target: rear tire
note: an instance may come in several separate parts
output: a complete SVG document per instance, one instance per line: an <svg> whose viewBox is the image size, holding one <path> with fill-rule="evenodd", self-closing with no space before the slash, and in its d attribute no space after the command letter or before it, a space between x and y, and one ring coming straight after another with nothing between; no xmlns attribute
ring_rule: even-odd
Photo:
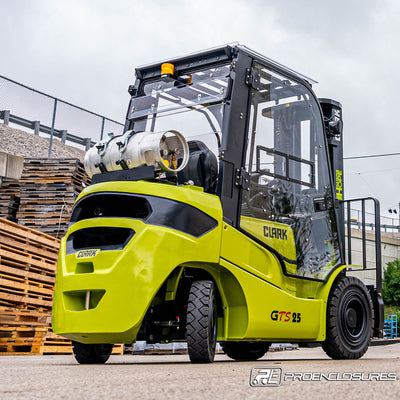
<svg viewBox="0 0 400 400"><path fill-rule="evenodd" d="M242 361L253 361L257 360L265 355L268 350L270 346L270 342L222 342L221 345L224 352L231 358L235 360Z"/></svg>
<svg viewBox="0 0 400 400"><path fill-rule="evenodd" d="M190 288L187 311L187 340L189 357L192 363L210 363L214 361L217 333L217 312L215 288L214 281L204 280L202 281L195 281Z"/></svg>
<svg viewBox="0 0 400 400"><path fill-rule="evenodd" d="M367 350L372 337L374 324L374 314L372 301L369 293L363 282L354 277L345 277L337 280L333 285L329 297L327 307L326 340L322 342L322 346L327 355L334 359L357 359L363 356Z"/></svg>
<svg viewBox="0 0 400 400"><path fill-rule="evenodd" d="M73 352L76 360L81 364L104 364L109 358L111 354L113 348L113 344L85 344L73 341L72 343L73 347Z"/></svg>

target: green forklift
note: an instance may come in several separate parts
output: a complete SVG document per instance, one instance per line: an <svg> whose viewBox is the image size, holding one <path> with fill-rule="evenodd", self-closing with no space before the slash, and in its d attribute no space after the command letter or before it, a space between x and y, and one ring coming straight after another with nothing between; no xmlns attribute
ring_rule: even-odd
<svg viewBox="0 0 400 400"><path fill-rule="evenodd" d="M343 199L343 169L342 106L336 100L317 99L311 88L314 81L239 44L231 44L137 68L135 84L129 87L130 100L123 135L109 134L86 153L84 165L93 183L82 191L75 203L66 236L62 239L57 270L52 319L53 332L72 340L75 358L80 363L106 363L115 343L130 344L142 339L148 343L187 342L189 356L192 363L211 363L214 359L217 341L229 357L236 360L257 360L267 352L271 343L288 342L301 344L319 342L330 357L336 359L358 359L366 352L373 336L382 337L383 319L379 215L379 202L374 199L360 199L365 214L365 202L372 201L376 220L376 283L367 286L354 275L366 265L358 267L351 263L351 225L347 223L347 246L345 236L345 215L350 216L350 203ZM363 224L363 246L365 250L365 228Z"/></svg>

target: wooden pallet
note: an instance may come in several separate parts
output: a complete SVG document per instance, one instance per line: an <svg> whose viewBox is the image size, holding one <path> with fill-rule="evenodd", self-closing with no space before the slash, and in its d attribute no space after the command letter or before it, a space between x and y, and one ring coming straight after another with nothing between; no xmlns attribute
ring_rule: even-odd
<svg viewBox="0 0 400 400"><path fill-rule="evenodd" d="M35 346L40 346L43 341L48 329L47 327L0 327L0 354L27 353L35 353Z"/></svg>
<svg viewBox="0 0 400 400"><path fill-rule="evenodd" d="M36 327L49 327L51 322L51 312L44 312L24 310L14 308L10 308L0 307L0 327L11 327L15 326Z"/></svg>
<svg viewBox="0 0 400 400"><path fill-rule="evenodd" d="M16 281L9 279L0 278L0 304L8 305L12 302L17 305L24 306L32 308L51 309L52 305L53 289L51 286L44 287L40 287L40 285L36 285L36 282Z"/></svg>
<svg viewBox="0 0 400 400"><path fill-rule="evenodd" d="M50 331L48 331L43 339L42 343L39 345L34 347L32 350L34 353L42 355L47 354L73 354L72 346L71 341L63 337L57 335Z"/></svg>
<svg viewBox="0 0 400 400"><path fill-rule="evenodd" d="M15 354L35 354L36 348L42 344L49 329L51 316L49 312L43 312L24 310L13 308L0 307L0 354L6 355Z"/></svg>
<svg viewBox="0 0 400 400"><path fill-rule="evenodd" d="M38 255L33 252L30 252L26 250L17 248L3 244L0 244L0 258L1 262L8 263L5 265L12 265L16 266L29 267L30 270L39 270L39 272L46 272L51 274L55 274L55 263L56 259L50 259L43 255Z"/></svg>
<svg viewBox="0 0 400 400"><path fill-rule="evenodd" d="M34 281L40 283L44 283L54 285L55 281L55 276L53 275L46 274L30 271L27 267L26 269L16 268L12 266L8 266L0 263L0 274L3 276L13 276L23 278L28 281Z"/></svg>
<svg viewBox="0 0 400 400"><path fill-rule="evenodd" d="M48 248L53 249L58 248L59 244L59 240L51 236L44 234L39 231L33 231L18 224L7 221L0 219L0 235L7 235L7 233L13 237L16 241L23 242L27 242L31 243L35 246L39 246L40 247L45 246Z"/></svg>

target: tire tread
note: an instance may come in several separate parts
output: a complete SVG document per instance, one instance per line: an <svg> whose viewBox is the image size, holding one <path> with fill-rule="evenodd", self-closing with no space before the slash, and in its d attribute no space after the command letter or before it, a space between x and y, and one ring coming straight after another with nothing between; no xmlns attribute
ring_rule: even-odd
<svg viewBox="0 0 400 400"><path fill-rule="evenodd" d="M212 363L215 355L215 339L209 337L209 328L208 324L210 309L213 305L215 293L215 287L213 281L206 280L196 281L192 284L190 291L187 310L187 339L189 356L192 363ZM212 340L214 344L210 346Z"/></svg>
<svg viewBox="0 0 400 400"><path fill-rule="evenodd" d="M76 360L81 364L104 364L109 358L111 354L113 348L113 344L85 344L73 341L72 342L73 348L73 352Z"/></svg>
<svg viewBox="0 0 400 400"><path fill-rule="evenodd" d="M361 280L354 277L344 277L338 279L333 285L328 299L326 321L326 340L322 343L322 347L326 354L333 359L357 359L362 357L366 352L371 341L374 323L374 312L371 298L367 289ZM369 310L371 315L370 328L370 334L367 342L357 351L349 351L345 346L341 339L337 323L338 307L340 303L340 299L343 293L350 285L356 287L363 292L369 305Z"/></svg>

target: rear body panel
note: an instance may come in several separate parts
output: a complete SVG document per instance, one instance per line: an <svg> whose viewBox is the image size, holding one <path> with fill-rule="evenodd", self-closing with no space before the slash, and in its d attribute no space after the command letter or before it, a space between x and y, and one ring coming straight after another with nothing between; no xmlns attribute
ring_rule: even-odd
<svg viewBox="0 0 400 400"><path fill-rule="evenodd" d="M72 225L66 236L62 241L58 266L54 301L53 324L54 331L67 337L84 342L110 342L117 343L133 341L143 318L154 296L172 271L179 265L195 261L202 263L219 263L219 247L213 244L220 242L222 217L218 199L192 189L171 187L143 182L107 184L94 185L87 189L84 194L104 191L105 186L113 192L135 189L135 193L157 194L170 199L176 197L198 207L203 198L207 198L206 205L201 207L205 211L214 219L219 222L213 230L198 238L182 232L161 226L149 225L142 221L134 219L97 218L80 221ZM97 226L101 227L112 226L131 228L136 233L123 250L100 251L94 257L78 258L79 252L66 256L66 242L71 234L78 230ZM95 308L87 310L83 309L85 293L89 291L106 291ZM79 273L79 265L83 262L93 264L93 273ZM69 307L68 297L75 293L77 297L81 296L81 303Z"/></svg>

